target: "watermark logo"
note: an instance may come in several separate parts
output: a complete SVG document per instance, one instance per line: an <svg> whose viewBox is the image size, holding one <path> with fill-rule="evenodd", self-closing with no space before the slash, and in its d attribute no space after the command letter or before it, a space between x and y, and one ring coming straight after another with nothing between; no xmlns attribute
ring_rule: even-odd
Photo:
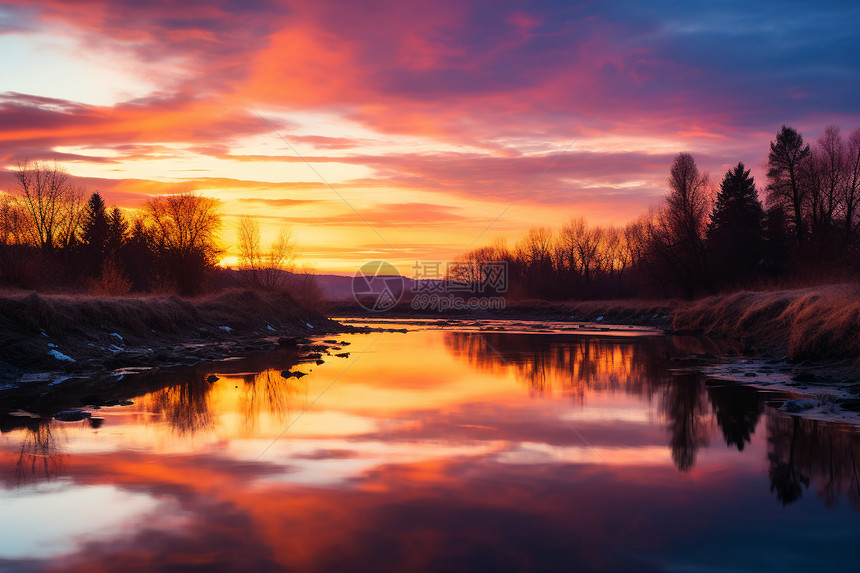
<svg viewBox="0 0 860 573"><path fill-rule="evenodd" d="M391 309L399 302L403 295L405 288L405 280L393 265L384 261L372 261L362 265L353 277L352 284L352 294L357 303L365 309L374 312L383 312Z"/></svg>
<svg viewBox="0 0 860 573"><path fill-rule="evenodd" d="M455 262L425 261L416 261L412 268L414 274L411 291L412 295L411 306L412 310L434 310L440 312L451 310L496 310L505 308L505 299L502 295L508 290L508 270L506 261L484 261L469 260Z"/></svg>
<svg viewBox="0 0 860 573"><path fill-rule="evenodd" d="M504 294L508 289L508 267L505 261L473 261L452 262L434 261L416 261L412 267L413 275L408 283L391 264L383 261L374 261L363 265L353 278L352 289L355 300L365 309L374 312L383 312L391 309L405 296L413 310L428 310L442 312L453 310L496 310L505 308Z"/></svg>

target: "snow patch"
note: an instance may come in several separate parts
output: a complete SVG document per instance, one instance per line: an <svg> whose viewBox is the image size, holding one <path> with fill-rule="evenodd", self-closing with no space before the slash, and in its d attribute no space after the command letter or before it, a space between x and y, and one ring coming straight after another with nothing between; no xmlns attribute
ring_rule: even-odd
<svg viewBox="0 0 860 573"><path fill-rule="evenodd" d="M75 360L67 355L64 354L55 349L53 349L48 352L48 354L58 360L68 362L75 362Z"/></svg>
<svg viewBox="0 0 860 573"><path fill-rule="evenodd" d="M41 418L41 416L24 410L19 409L8 413L10 416L19 417L25 417L35 419Z"/></svg>
<svg viewBox="0 0 860 573"><path fill-rule="evenodd" d="M306 323L306 326L309 328L313 329L314 327L310 323Z"/></svg>
<svg viewBox="0 0 860 573"><path fill-rule="evenodd" d="M219 329L224 332L228 333L232 331L232 328L228 326L220 326Z"/></svg>
<svg viewBox="0 0 860 573"><path fill-rule="evenodd" d="M121 341L122 342L123 340L123 338L120 334L116 333L111 333L108 335L115 337Z"/></svg>

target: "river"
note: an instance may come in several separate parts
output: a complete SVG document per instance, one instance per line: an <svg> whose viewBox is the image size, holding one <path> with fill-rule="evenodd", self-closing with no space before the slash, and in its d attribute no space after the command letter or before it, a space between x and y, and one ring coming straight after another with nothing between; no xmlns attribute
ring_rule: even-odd
<svg viewBox="0 0 860 573"><path fill-rule="evenodd" d="M89 410L96 419L64 422L19 413L0 436L0 570L145 570L162 569L334 571L584 571L854 571L860 527L860 433L856 427L791 417L768 404L785 396L742 386L709 383L703 375L672 360L675 341L645 332L500 332L452 327L338 336L349 356L325 356L323 363L288 364L280 353L157 374L128 375L117 381L131 403ZM283 378L284 368L308 375Z"/></svg>

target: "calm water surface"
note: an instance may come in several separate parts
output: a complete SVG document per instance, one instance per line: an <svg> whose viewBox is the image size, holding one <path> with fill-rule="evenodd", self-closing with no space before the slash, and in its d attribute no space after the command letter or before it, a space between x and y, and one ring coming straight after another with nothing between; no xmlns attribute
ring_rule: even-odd
<svg viewBox="0 0 860 573"><path fill-rule="evenodd" d="M326 357L326 363L293 365L280 354L148 377L127 377L120 381L135 404L94 410L102 425L26 418L7 419L0 445L0 570L257 569L307 571L439 571L464 570L508 571L605 570L634 571L858 571L857 541L860 536L860 434L855 428L788 417L767 405L776 395L736 386L708 386L698 374L676 369L671 342L662 337L553 335L425 330L418 332L350 335L349 358ZM299 379L280 376L285 367L310 373ZM204 379L212 372L220 377L212 385Z"/></svg>

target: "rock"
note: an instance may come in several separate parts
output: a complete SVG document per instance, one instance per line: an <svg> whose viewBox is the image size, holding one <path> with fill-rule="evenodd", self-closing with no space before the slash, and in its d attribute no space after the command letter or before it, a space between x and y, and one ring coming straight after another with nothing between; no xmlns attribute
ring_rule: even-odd
<svg viewBox="0 0 860 573"><path fill-rule="evenodd" d="M752 378L757 377L757 374L753 372L748 372L744 374L745 377Z"/></svg>
<svg viewBox="0 0 860 573"><path fill-rule="evenodd" d="M317 365L320 365L324 363L324 360L320 359L317 359L316 362Z"/></svg>
<svg viewBox="0 0 860 573"><path fill-rule="evenodd" d="M802 371L792 376L791 380L797 382L814 382L818 381L818 377L811 372L807 371Z"/></svg>
<svg viewBox="0 0 860 573"><path fill-rule="evenodd" d="M57 413L53 416L54 419L65 422L74 422L83 420L91 417L91 413L81 410L66 410Z"/></svg>
<svg viewBox="0 0 860 573"><path fill-rule="evenodd" d="M860 399L849 399L843 400L838 404L842 407L842 409L853 412L860 412Z"/></svg>
<svg viewBox="0 0 860 573"><path fill-rule="evenodd" d="M121 406L129 406L134 405L134 402L130 400L123 400L119 402L120 407Z"/></svg>
<svg viewBox="0 0 860 573"><path fill-rule="evenodd" d="M342 352L344 353L339 353L335 354L336 357L347 358L351 355L350 354L349 352Z"/></svg>
<svg viewBox="0 0 860 573"><path fill-rule="evenodd" d="M802 412L813 408L818 405L818 401L811 398L790 400L785 402L782 408L785 412L795 413Z"/></svg>
<svg viewBox="0 0 860 573"><path fill-rule="evenodd" d="M308 374L298 371L293 371L285 370L280 373L282 377L287 379L295 377L297 379L305 376Z"/></svg>
<svg viewBox="0 0 860 573"><path fill-rule="evenodd" d="M301 347L301 350L307 352L307 351L316 352L326 352L329 350L328 346L321 344L308 344Z"/></svg>
<svg viewBox="0 0 860 573"><path fill-rule="evenodd" d="M104 418L98 417L90 417L89 420L89 425L93 428L95 429L100 428L104 421Z"/></svg>
<svg viewBox="0 0 860 573"><path fill-rule="evenodd" d="M330 344L338 344L338 340L328 339L327 340L323 340L323 343Z"/></svg>
<svg viewBox="0 0 860 573"><path fill-rule="evenodd" d="M103 406L108 405L101 396L93 394L94 395L88 395L80 398L80 404L87 406Z"/></svg>
<svg viewBox="0 0 860 573"><path fill-rule="evenodd" d="M289 347L294 347L298 345L300 339L293 337L280 337L277 342L280 346Z"/></svg>
<svg viewBox="0 0 860 573"><path fill-rule="evenodd" d="M207 382L211 384L219 380L219 377L214 374L210 374L206 379Z"/></svg>

